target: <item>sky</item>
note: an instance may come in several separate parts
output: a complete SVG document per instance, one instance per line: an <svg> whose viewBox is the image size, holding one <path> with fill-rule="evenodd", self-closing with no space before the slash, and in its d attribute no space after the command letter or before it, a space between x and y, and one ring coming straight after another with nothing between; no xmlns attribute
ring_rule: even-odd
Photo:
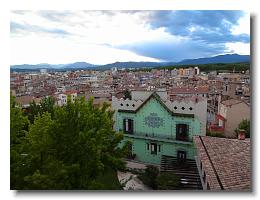
<svg viewBox="0 0 260 200"><path fill-rule="evenodd" d="M234 11L226 10L205 10L201 11L195 10L183 10L172 11L168 10L144 11L74 11L67 10L61 11L45 10L33 11L13 10L11 13L10 30L11 50L11 65L20 64L38 64L42 63L57 64L63 64L77 62L87 62L93 64L106 64L115 62L140 61L165 62L177 62L185 59L189 59L214 56L223 54L234 53L245 55L250 55L250 14L239 10Z"/></svg>

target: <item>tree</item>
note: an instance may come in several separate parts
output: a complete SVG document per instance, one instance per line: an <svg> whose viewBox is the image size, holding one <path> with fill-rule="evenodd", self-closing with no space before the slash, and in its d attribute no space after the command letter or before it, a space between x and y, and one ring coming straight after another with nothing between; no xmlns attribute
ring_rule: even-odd
<svg viewBox="0 0 260 200"><path fill-rule="evenodd" d="M15 101L15 97L10 94L10 157L10 166L11 178L10 182L11 186L12 189L16 189L23 185L23 177L25 173L25 170L23 161L24 155L22 154L23 152L23 144L25 136L26 132L27 133L26 129L27 130L29 122L26 116L23 115L22 108L17 105Z"/></svg>
<svg viewBox="0 0 260 200"><path fill-rule="evenodd" d="M126 101L127 97L130 101L132 99L131 92L127 89L125 90L124 91L124 98Z"/></svg>
<svg viewBox="0 0 260 200"><path fill-rule="evenodd" d="M239 123L238 128L234 131L238 134L239 133L239 129L241 129L245 130L246 136L246 138L250 138L250 120L245 119L243 120Z"/></svg>
<svg viewBox="0 0 260 200"><path fill-rule="evenodd" d="M38 113L41 113L41 109L40 105L36 104L37 103L33 100L34 101L30 103L29 106L27 114L28 118L30 122L30 123L34 123L34 117L38 115Z"/></svg>
<svg viewBox="0 0 260 200"><path fill-rule="evenodd" d="M149 186L154 189L157 189L157 186L156 179L159 174L159 170L156 166L150 165L149 164L145 170L144 174L138 177L143 181L143 183Z"/></svg>
<svg viewBox="0 0 260 200"><path fill-rule="evenodd" d="M172 172L163 172L156 178L157 188L159 190L172 190L177 189L177 187L181 185L180 178L177 176Z"/></svg>
<svg viewBox="0 0 260 200"><path fill-rule="evenodd" d="M123 134L117 133L113 130L113 112L109 110L109 106L106 104L99 108L94 108L92 98L87 103L84 98L76 99L74 104L68 97L67 105L60 107L54 106L53 118L49 112L38 113L34 118L34 123L30 124L28 133L26 134L23 146L24 146L25 156L23 162L24 173L22 175L23 185L16 186L13 188L24 189L88 189L98 188L102 185L97 178L105 172L105 170L108 167L114 170L123 167L125 163L122 159L127 153L127 142L121 149L118 144L123 138Z"/></svg>
<svg viewBox="0 0 260 200"><path fill-rule="evenodd" d="M38 115L38 114L42 114L41 115L45 112L46 112L50 113L52 118L53 118L54 114L54 111L55 101L53 97L46 97L42 99L39 104L35 104L37 103L33 100L33 102L31 102L29 107L28 110L27 114L28 118L32 124L33 122L34 124L34 117Z"/></svg>

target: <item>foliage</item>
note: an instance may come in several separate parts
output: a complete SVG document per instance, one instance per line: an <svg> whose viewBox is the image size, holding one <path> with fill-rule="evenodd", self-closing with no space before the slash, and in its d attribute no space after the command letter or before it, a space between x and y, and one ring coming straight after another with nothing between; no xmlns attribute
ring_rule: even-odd
<svg viewBox="0 0 260 200"><path fill-rule="evenodd" d="M180 178L172 172L161 172L159 176L156 178L157 188L159 190L173 190L177 188L179 185L180 187L181 181L180 183Z"/></svg>
<svg viewBox="0 0 260 200"><path fill-rule="evenodd" d="M241 129L245 130L246 138L250 138L250 120L245 119L243 120L239 123L238 128L234 131L238 134L239 133L239 129Z"/></svg>
<svg viewBox="0 0 260 200"><path fill-rule="evenodd" d="M45 97L45 98L41 100L39 104L35 104L37 103L35 101L31 102L27 112L28 118L32 124L33 122L34 124L34 117L38 115L38 114L42 115L45 112L49 112L53 119L54 113L54 111L55 101L53 97Z"/></svg>
<svg viewBox="0 0 260 200"><path fill-rule="evenodd" d="M29 123L27 117L23 115L22 108L17 105L15 101L15 96L14 98L11 94L10 99L10 126L11 142L11 146L16 144L20 144L22 140L25 135L27 127Z"/></svg>
<svg viewBox="0 0 260 200"><path fill-rule="evenodd" d="M23 116L20 108L15 117L11 114L11 141L16 141L16 135L23 133L23 139L21 143L20 151L14 151L11 147L11 189L35 189L39 190L44 189L104 189L109 186L108 182L102 183L98 177L104 175L108 165L112 172L119 168L123 168L125 164L122 159L127 153L127 142L121 149L118 145L123 138L123 134L117 133L113 130L113 112L109 110L109 104L104 104L99 108L94 108L92 98L87 103L84 98L76 99L73 104L69 98L67 105L60 107L54 106L54 104L47 99L41 102L39 111L34 104L35 111L31 112L34 121L29 126L29 132L23 132L23 127L28 123L27 117ZM11 113L14 112L11 107Z"/></svg>
<svg viewBox="0 0 260 200"><path fill-rule="evenodd" d="M131 93L127 88L124 92L124 100L126 100L128 98L130 101L132 98Z"/></svg>
<svg viewBox="0 0 260 200"><path fill-rule="evenodd" d="M156 179L159 174L159 170L156 166L150 165L148 165L147 168L146 168L144 173L138 176L143 183L149 186L154 189L157 189L157 186Z"/></svg>
<svg viewBox="0 0 260 200"><path fill-rule="evenodd" d="M199 67L201 71L207 72L212 71L216 71L220 72L225 71L233 71L234 68L237 71L245 71L249 69L250 69L250 63L213 63L211 64L203 64L193 65L189 65L181 66L183 65L173 66L169 66L157 68L158 69L167 69L171 70L175 68L186 68L198 66Z"/></svg>
<svg viewBox="0 0 260 200"><path fill-rule="evenodd" d="M216 132L210 131L212 132L208 131L206 132L206 136L217 137L225 138L223 137L225 137L223 132Z"/></svg>
<svg viewBox="0 0 260 200"><path fill-rule="evenodd" d="M210 64L195 64L179 65L161 66L157 67L143 68L138 68L133 70L136 71L140 71L149 72L153 69L161 70L166 69L171 70L181 68L186 68L193 67L193 68L197 66L199 67L201 71L206 72L214 71L221 72L230 72L234 70L235 68L235 71L245 71L250 69L250 63L214 63Z"/></svg>
<svg viewBox="0 0 260 200"><path fill-rule="evenodd" d="M24 167L23 155L21 155L23 152L23 144L25 136L27 132L29 122L26 116L23 115L22 108L18 106L15 102L15 98L11 93L10 98L10 157L11 155L10 164L10 171L12 175L10 180L11 188L15 189L24 183L23 181L23 177L26 172L26 170Z"/></svg>
<svg viewBox="0 0 260 200"><path fill-rule="evenodd" d="M110 190L122 190L122 187L117 177L117 174L115 170L108 167L107 167L103 173L99 175L96 179L92 184L90 187L90 189Z"/></svg>

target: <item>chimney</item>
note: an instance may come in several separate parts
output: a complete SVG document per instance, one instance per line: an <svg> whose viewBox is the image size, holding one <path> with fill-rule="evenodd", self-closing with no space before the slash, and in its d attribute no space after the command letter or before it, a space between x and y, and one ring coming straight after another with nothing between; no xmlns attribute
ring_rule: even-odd
<svg viewBox="0 0 260 200"><path fill-rule="evenodd" d="M246 136L245 131L244 129L239 129L238 138L238 140L244 140L245 138L245 134Z"/></svg>

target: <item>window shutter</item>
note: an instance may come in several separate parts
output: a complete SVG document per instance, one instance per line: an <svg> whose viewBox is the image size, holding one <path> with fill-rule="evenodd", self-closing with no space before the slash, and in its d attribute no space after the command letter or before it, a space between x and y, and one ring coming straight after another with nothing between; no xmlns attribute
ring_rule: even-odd
<svg viewBox="0 0 260 200"><path fill-rule="evenodd" d="M151 151L153 151L154 153L155 149L155 145L153 143L151 146Z"/></svg>
<svg viewBox="0 0 260 200"><path fill-rule="evenodd" d="M129 119L124 119L126 120L125 127L126 132L130 131L129 130Z"/></svg>
<svg viewBox="0 0 260 200"><path fill-rule="evenodd" d="M126 130L126 119L123 119L123 129L125 133Z"/></svg>

